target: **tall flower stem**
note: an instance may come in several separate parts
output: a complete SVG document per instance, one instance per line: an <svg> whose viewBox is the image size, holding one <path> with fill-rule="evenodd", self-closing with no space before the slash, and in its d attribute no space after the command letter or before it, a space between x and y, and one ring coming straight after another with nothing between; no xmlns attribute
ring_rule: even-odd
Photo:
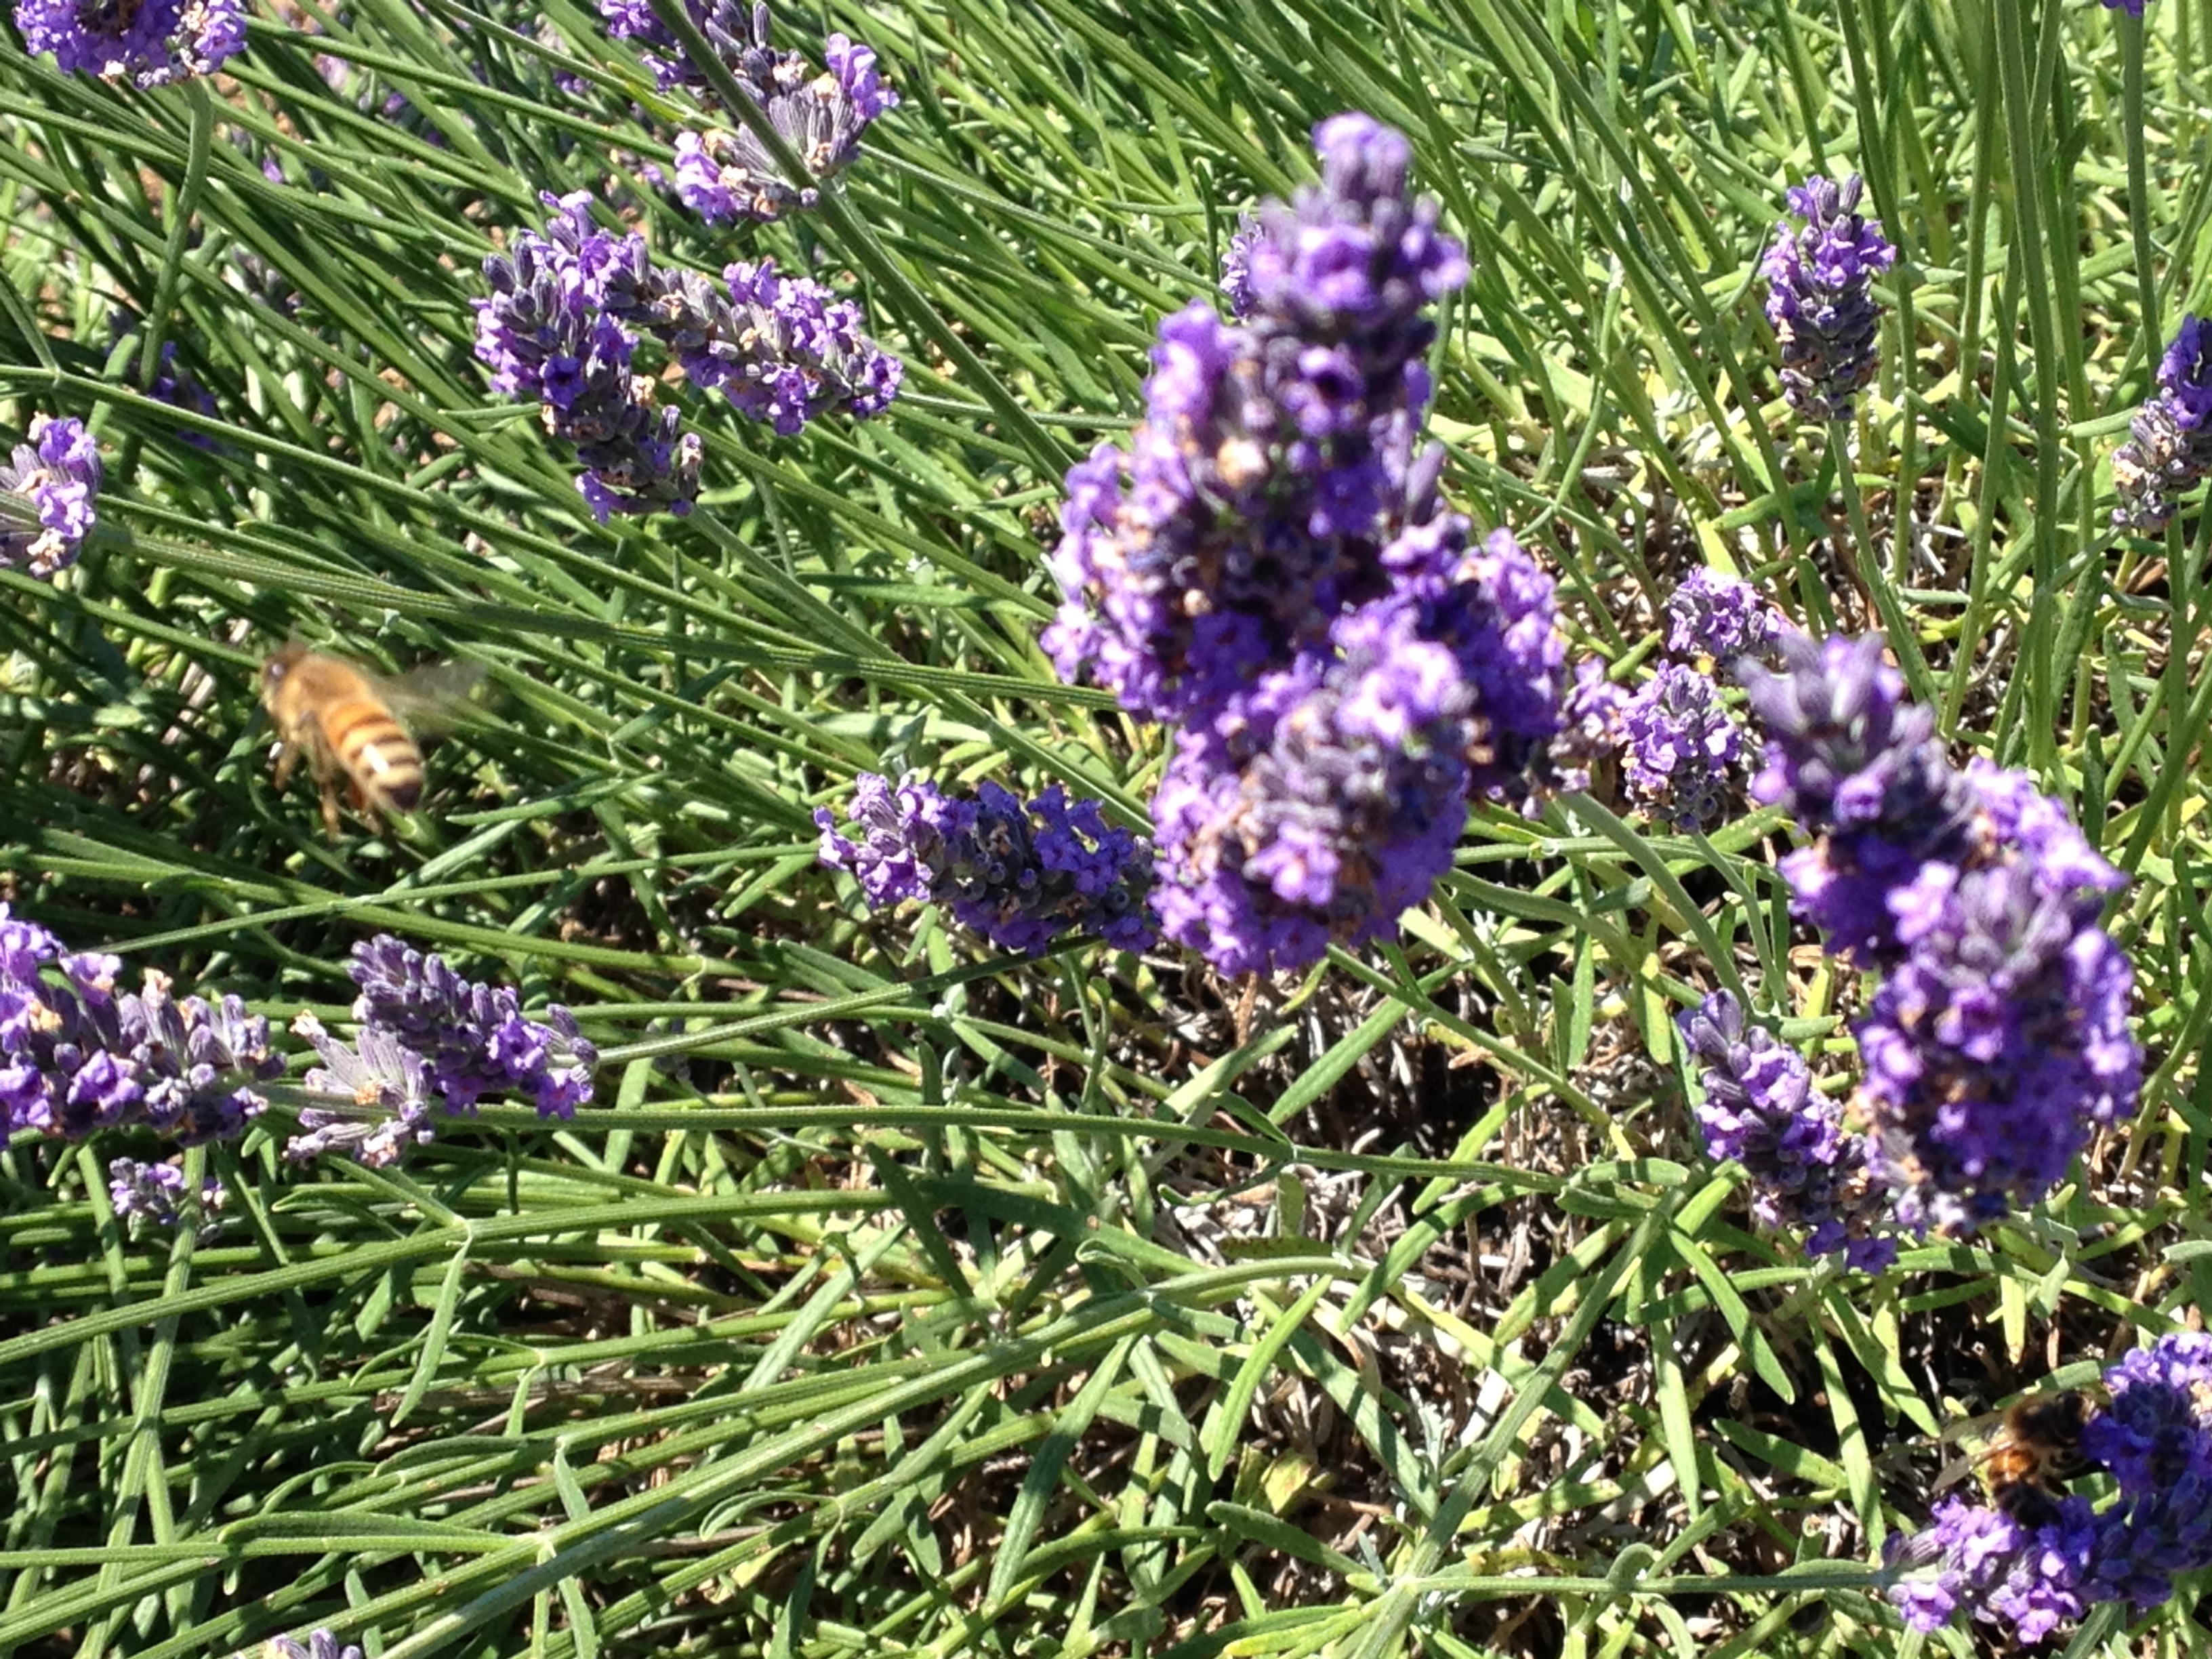
<svg viewBox="0 0 2212 1659"><path fill-rule="evenodd" d="M2154 370L2158 343L2163 339L2149 227L2149 210L2144 132L2144 18L2122 11L2118 15L2124 55L2124 75L2122 126L2126 149L2129 216L2141 309L2137 336L2148 365Z"/></svg>
<svg viewBox="0 0 2212 1659"><path fill-rule="evenodd" d="M1890 574L1877 557L1851 458L1848 422L1838 419L1828 423L1828 441L1851 532L1851 562L1855 576L1877 613L1915 700L1934 706L1940 696Z"/></svg>

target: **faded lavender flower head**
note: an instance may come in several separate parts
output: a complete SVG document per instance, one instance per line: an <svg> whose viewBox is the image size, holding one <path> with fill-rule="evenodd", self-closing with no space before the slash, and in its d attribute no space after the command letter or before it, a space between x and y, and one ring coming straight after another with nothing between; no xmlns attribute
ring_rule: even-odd
<svg viewBox="0 0 2212 1659"><path fill-rule="evenodd" d="M1841 1252L1850 1267L1880 1273L1895 1259L1896 1242L1877 1231L1882 1200L1867 1179L1865 1137L1844 1127L1841 1106L1816 1090L1803 1058L1763 1028L1748 1023L1739 1000L1725 990L1709 994L1698 1008L1676 1016L1686 1050L1702 1066L1703 1098L1696 1111L1708 1152L1715 1160L1738 1160L1751 1176L1753 1216L1767 1229L1806 1228L1808 1255Z"/></svg>
<svg viewBox="0 0 2212 1659"><path fill-rule="evenodd" d="M860 307L808 278L781 276L770 260L728 265L720 293L696 273L626 268L611 285L610 313L659 338L695 385L723 391L741 411L787 435L796 434L811 419L834 411L864 419L884 410L896 396L904 366L866 336Z"/></svg>
<svg viewBox="0 0 2212 1659"><path fill-rule="evenodd" d="M1119 949L1142 950L1152 944L1158 927L1146 900L1152 882L1149 842L1105 821L1099 801L1070 799L1056 785L1026 803L1000 786L986 781L973 798L947 796L933 784L908 777L894 787L878 775L860 774L846 813L858 840L839 833L835 816L825 807L815 812L823 865L854 875L871 908L884 908L908 899L947 904L957 919L1005 950L1036 954L1072 930L1091 934Z"/></svg>
<svg viewBox="0 0 2212 1659"><path fill-rule="evenodd" d="M304 1133L288 1139L283 1152L289 1162L302 1163L334 1151L369 1167L386 1167L398 1161L410 1146L428 1143L434 1133L428 1115L433 1091L428 1062L387 1027L365 1026L351 1048L332 1036L314 1015L302 1012L292 1023L293 1032L308 1041L323 1063L303 1077L304 1088L314 1094L349 1098L352 1106L306 1107L298 1116Z"/></svg>
<svg viewBox="0 0 2212 1659"><path fill-rule="evenodd" d="M1856 1033L1866 1068L1859 1101L1870 1123L1870 1169L1893 1193L1899 1220L1917 1229L1966 1230L2037 1198L2061 1176L2090 1129L2130 1112L2140 1085L2141 1053L2126 1024L2133 980L2129 961L2099 923L2103 903L2125 880L2097 854L2061 809L2024 775L1980 762L1954 771L1934 735L1932 711L1905 701L1901 678L1883 662L1879 636L1814 643L1796 635L1782 641L1783 672L1747 668L1750 701L1768 723L1766 763L1753 793L1790 810L1813 842L1781 861L1796 908L1828 933L1827 947L1854 964L1887 971Z"/></svg>
<svg viewBox="0 0 2212 1659"><path fill-rule="evenodd" d="M2212 473L2212 333L2203 319L2185 314L2158 368L2156 393L2141 406L2131 424L2130 436L2112 455L2112 474L2120 502L2112 517L2114 526L2150 535L2163 530L2177 512L2179 500Z"/></svg>
<svg viewBox="0 0 2212 1659"><path fill-rule="evenodd" d="M1324 652L1310 652L1185 730L1154 800L1161 885L1154 898L1168 937L1202 951L1220 973L1294 969L1317 961L1333 942L1352 945L1389 933L1449 866L1473 794L1522 802L1558 733L1564 646L1553 624L1551 582L1504 531L1470 551L1463 519L1445 518L1407 533L1386 555L1397 583L1389 596L1339 617Z"/></svg>
<svg viewBox="0 0 2212 1659"><path fill-rule="evenodd" d="M1892 1573L1887 1595L1913 1628L1933 1632L1964 1607L1980 1620L2009 1627L2019 1643L2033 1644L2100 1602L2128 1602L2144 1609L2168 1599L2175 1575L2212 1567L2212 1337L2187 1331L2162 1336L2151 1347L2130 1352L2103 1375L2109 1402L2087 1419L2079 1438L2087 1464L2108 1474L2118 1488L2118 1500L2099 1512L2080 1496L2052 1496L2014 1489L1984 1507L1951 1498L1937 1506L1929 1528L1908 1540L1892 1539Z"/></svg>
<svg viewBox="0 0 2212 1659"><path fill-rule="evenodd" d="M0 467L0 493L15 496L27 504L39 523L35 532L9 518L0 518L0 568L24 567L33 576L50 577L76 563L82 540L97 520L94 502L104 479L96 443L78 419L33 416L27 443L15 446L9 464Z"/></svg>
<svg viewBox="0 0 2212 1659"><path fill-rule="evenodd" d="M1850 419L1857 393L1872 382L1876 368L1879 311L1870 290L1872 278L1892 265L1897 254L1878 222L1857 212L1864 185L1856 174L1840 183L1817 175L1787 191L1788 210L1802 226L1783 221L1761 265L1770 287L1765 313L1777 334L1785 397L1802 416L1819 422Z"/></svg>
<svg viewBox="0 0 2212 1659"><path fill-rule="evenodd" d="M530 1096L541 1117L567 1119L592 1098L592 1073L598 1054L564 1006L550 1005L544 1024L524 1017L514 990L466 981L434 953L426 955L389 934L356 945L347 972L360 990L352 1012L365 1030L387 1032L426 1063L429 1089L452 1114L472 1110L484 1094L506 1091ZM364 1047L360 1063L381 1084L389 1075L385 1055ZM334 1077L344 1077L344 1064L318 1045ZM413 1085L401 1082L401 1098Z"/></svg>
<svg viewBox="0 0 2212 1659"><path fill-rule="evenodd" d="M764 0L747 9L739 0L687 0L687 10L744 93L764 111L775 131L797 151L810 177L817 181L830 178L852 162L866 128L899 102L897 94L884 83L873 50L835 33L823 43L826 69L817 72L802 52L775 51L770 45L770 14ZM811 206L818 196L815 187L793 185L750 130L736 125L678 135L675 181L679 199L712 223L774 219L792 210ZM653 49L644 54L664 89L684 84L711 105L714 94L704 70L684 57L678 43L643 0L600 0L600 10L615 38L636 40Z"/></svg>
<svg viewBox="0 0 2212 1659"><path fill-rule="evenodd" d="M578 486L602 524L614 513L690 512L697 491L701 443L696 434L679 433L677 410L651 407L652 380L631 373L635 340L608 310L609 283L645 258L642 239L599 231L592 224L587 191L542 199L554 210L544 234L520 232L507 253L487 257L482 268L491 294L471 301L477 312L476 355L492 369L494 389L538 400L548 434L574 445L585 468Z"/></svg>
<svg viewBox="0 0 2212 1659"><path fill-rule="evenodd" d="M1764 658L1784 627L1778 614L1747 582L1701 566L1686 574L1668 599L1668 650L1685 659L1708 659L1726 672L1741 657Z"/></svg>
<svg viewBox="0 0 2212 1659"><path fill-rule="evenodd" d="M114 980L124 964L112 955L65 953L51 932L16 919L0 902L0 1133L28 1129L80 1141L100 1129L140 1125L187 1145L237 1135L267 1104L252 1085L283 1075L284 1060L269 1050L267 1020L250 1014L234 995L211 1005L198 997L174 998L167 978L149 969L139 993L118 994ZM62 985L46 979L48 966L58 970Z"/></svg>
<svg viewBox="0 0 2212 1659"><path fill-rule="evenodd" d="M241 0L18 0L15 19L28 53L52 52L63 73L86 73L106 79L125 78L144 89L213 72L246 44L246 13Z"/></svg>
<svg viewBox="0 0 2212 1659"><path fill-rule="evenodd" d="M1253 309L1244 325L1227 324L1202 301L1163 320L1146 388L1147 411L1126 459L1105 444L1069 471L1061 544L1052 562L1065 601L1043 643L1065 679L1092 678L1138 714L1169 720L1218 703L1324 641L1333 618L1388 590L1382 551L1402 528L1432 519L1438 455L1415 459L1413 438L1431 390L1422 356L1435 336L1424 308L1467 280L1463 252L1437 229L1435 204L1408 197L1410 149L1401 136L1363 115L1341 115L1315 129L1323 182L1261 210L1243 264Z"/></svg>
<svg viewBox="0 0 2212 1659"><path fill-rule="evenodd" d="M220 1181L212 1176L205 1177L197 1195L191 1192L183 1170L174 1164L143 1163L125 1157L114 1158L108 1164L109 1190L112 1208L118 1218L140 1220L154 1225L173 1227L185 1218L198 1224L212 1218L223 1206L228 1194Z"/></svg>
<svg viewBox="0 0 2212 1659"><path fill-rule="evenodd" d="M1686 664L1667 663L1629 699L1620 717L1625 733L1624 772L1631 788L1649 808L1685 830L1704 828L1717 816L1723 802L1728 778L1743 749L1742 731L1723 706L1718 687L1710 676Z"/></svg>

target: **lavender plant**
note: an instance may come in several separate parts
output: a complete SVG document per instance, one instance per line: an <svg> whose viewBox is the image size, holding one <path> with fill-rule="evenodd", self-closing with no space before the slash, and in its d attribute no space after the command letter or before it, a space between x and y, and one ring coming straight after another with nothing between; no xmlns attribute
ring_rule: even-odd
<svg viewBox="0 0 2212 1659"><path fill-rule="evenodd" d="M1878 362L1879 307L1871 292L1871 281L1895 261L1895 251L1879 223L1857 211L1864 186L1855 174L1840 182L1815 175L1785 194L1790 218L1781 222L1761 265L1770 288L1765 311L1779 345L1784 396L1803 418L1823 423L1850 418L1858 394L1872 383Z"/></svg>
<svg viewBox="0 0 2212 1659"><path fill-rule="evenodd" d="M1145 950L1155 938L1156 923L1146 901L1152 882L1150 846L1144 839L1107 823L1097 800L1073 801L1055 785L1026 803L1000 786L986 781L974 797L947 796L933 784L908 777L895 787L879 775L860 774L847 815L858 839L838 833L836 817L826 807L815 811L823 864L854 876L871 908L887 908L908 900L948 904L957 919L1004 950L1036 954L1072 930L1124 950Z"/></svg>
<svg viewBox="0 0 2212 1659"><path fill-rule="evenodd" d="M2212 430L2206 422L2212 411L2212 361L2208 361L2208 331L2203 320L2191 313L2185 317L2158 365L2156 393L2142 405L2130 424L2130 437L2115 451L2111 465L2120 502L2112 515L2115 526L2146 534L2160 532L2177 513L2179 500L2212 474Z"/></svg>
<svg viewBox="0 0 2212 1659"><path fill-rule="evenodd" d="M137 3L115 3L113 0L17 0L14 18L27 52L52 54L61 71L126 81L143 89L215 73L246 44L246 11L240 0L137 0Z"/></svg>
<svg viewBox="0 0 2212 1659"><path fill-rule="evenodd" d="M32 420L27 443L15 446L9 463L0 468L0 493L16 497L36 517L37 530L0 517L0 568L21 567L35 577L50 577L76 563L82 544L98 519L94 501L103 484L103 471L96 443L76 418L36 416Z"/></svg>

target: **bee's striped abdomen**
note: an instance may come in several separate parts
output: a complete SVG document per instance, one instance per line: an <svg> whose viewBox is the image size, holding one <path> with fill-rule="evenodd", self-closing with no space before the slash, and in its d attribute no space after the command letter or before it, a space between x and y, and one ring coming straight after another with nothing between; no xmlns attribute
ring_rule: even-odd
<svg viewBox="0 0 2212 1659"><path fill-rule="evenodd" d="M325 739L366 802L407 811L419 801L424 775L420 750L390 711L373 701L356 699L343 702L328 710L323 722Z"/></svg>

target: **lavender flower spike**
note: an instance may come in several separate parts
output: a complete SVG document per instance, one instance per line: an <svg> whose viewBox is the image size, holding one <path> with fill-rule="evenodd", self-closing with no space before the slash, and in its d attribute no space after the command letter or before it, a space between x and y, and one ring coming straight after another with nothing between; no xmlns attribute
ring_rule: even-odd
<svg viewBox="0 0 2212 1659"><path fill-rule="evenodd" d="M1878 308L1870 291L1871 278L1893 264L1897 253L1877 222L1857 212L1863 185L1855 174L1840 184L1817 175L1786 192L1789 211L1803 227L1783 221L1761 265L1771 289L1765 309L1780 348L1785 398L1806 418L1821 422L1850 419L1856 395L1872 381L1877 364Z"/></svg>
<svg viewBox="0 0 2212 1659"><path fill-rule="evenodd" d="M337 1041L313 1014L302 1012L293 1022L292 1031L310 1042L324 1065L306 1073L303 1085L311 1093L350 1097L354 1110L308 1106L300 1112L299 1122L305 1133L289 1139L283 1152L287 1162L305 1163L328 1152L337 1152L368 1167L387 1167L398 1160L410 1146L428 1143L434 1133L428 1120L432 1090L428 1063L390 1030L379 1026L364 1027L354 1048Z"/></svg>
<svg viewBox="0 0 2212 1659"><path fill-rule="evenodd" d="M1747 582L1701 566L1686 575L1668 599L1668 632L1666 647L1674 655L1691 659L1705 659L1726 670L1740 658L1764 658L1784 628L1780 617Z"/></svg>
<svg viewBox="0 0 2212 1659"><path fill-rule="evenodd" d="M775 51L769 45L769 12L764 0L747 10L738 0L687 0L687 9L725 67L779 134L799 155L807 174L817 182L830 178L853 161L866 129L899 101L897 94L884 83L873 50L835 33L823 45L827 69L817 73L802 53ZM817 200L816 187L793 185L750 129L737 125L678 135L676 183L679 199L712 223L774 219ZM705 70L690 60L643 0L599 0L611 33L657 47L646 57L664 88L688 84L705 100L714 96Z"/></svg>
<svg viewBox="0 0 2212 1659"><path fill-rule="evenodd" d="M1864 1137L1844 1128L1838 1105L1815 1090L1803 1059L1764 1029L1748 1023L1740 1003L1727 991L1716 991L1677 1019L1686 1049L1702 1065L1703 1098L1697 1113L1709 1156L1741 1162L1752 1179L1753 1215L1765 1228L1808 1228L1807 1254L1816 1256L1842 1250L1848 1266L1874 1273L1886 1268L1895 1257L1895 1240L1875 1233L1881 1197L1869 1187Z"/></svg>
<svg viewBox="0 0 2212 1659"><path fill-rule="evenodd" d="M2113 453L2112 473L2119 503L2112 516L2114 526L2150 535L2162 531L2176 513L2179 498L2212 474L2212 331L2203 319L2185 314L2158 368L2156 392L2134 416L2130 438Z"/></svg>
<svg viewBox="0 0 2212 1659"><path fill-rule="evenodd" d="M858 842L837 832L836 817L825 808L816 811L822 863L855 876L871 908L884 908L908 898L946 903L957 919L1006 950L1036 953L1072 929L1091 934L1120 949L1143 950L1153 941L1157 927L1146 898L1152 884L1150 844L1106 823L1097 800L1070 801L1057 785L1025 804L1000 786L986 781L973 799L948 797L933 784L908 778L894 787L881 775L861 774L848 812Z"/></svg>
<svg viewBox="0 0 2212 1659"><path fill-rule="evenodd" d="M879 413L896 398L904 366L865 335L860 307L808 278L780 276L770 259L754 264L733 263L724 271L729 301L697 307L698 339L686 328L672 339L687 375L702 387L723 389L741 411L787 435L795 434L813 417L838 410L860 419Z"/></svg>
<svg viewBox="0 0 2212 1659"><path fill-rule="evenodd" d="M27 443L15 447L9 464L0 467L0 491L27 502L40 526L35 532L0 518L0 568L24 567L34 576L48 578L76 563L82 542L97 520L94 502L104 479L96 443L76 418L33 416Z"/></svg>
<svg viewBox="0 0 2212 1659"><path fill-rule="evenodd" d="M1640 799L1682 830L1696 830L1709 824L1720 811L1727 780L1743 748L1741 731L1723 704L1717 684L1708 676L1685 664L1666 664L1630 699L1621 716L1626 738L1624 750L1626 779Z"/></svg>
<svg viewBox="0 0 2212 1659"><path fill-rule="evenodd" d="M386 1032L427 1062L429 1088L451 1112L470 1112L486 1092L513 1091L531 1096L541 1117L566 1119L592 1098L592 1071L598 1055L564 1006L550 1006L545 1024L524 1018L514 990L465 981L434 953L425 955L388 934L356 945L348 971L359 989L353 1012L365 1028ZM361 1063L383 1079L390 1069L385 1056L364 1048ZM341 1076L344 1068L326 1051L325 1060Z"/></svg>
<svg viewBox="0 0 2212 1659"><path fill-rule="evenodd" d="M140 4L87 3L87 0L18 0L15 20L29 53L52 52L64 73L85 73L108 79L126 78L143 89L212 73L246 44L246 14L241 0L142 0Z"/></svg>
<svg viewBox="0 0 2212 1659"><path fill-rule="evenodd" d="M183 1170L173 1164L142 1163L128 1158L116 1158L108 1164L110 1203L118 1218L143 1219L152 1224L173 1227L186 1215L198 1218L212 1217L224 1204L228 1194L221 1182L212 1176L204 1178L198 1195L191 1194Z"/></svg>

